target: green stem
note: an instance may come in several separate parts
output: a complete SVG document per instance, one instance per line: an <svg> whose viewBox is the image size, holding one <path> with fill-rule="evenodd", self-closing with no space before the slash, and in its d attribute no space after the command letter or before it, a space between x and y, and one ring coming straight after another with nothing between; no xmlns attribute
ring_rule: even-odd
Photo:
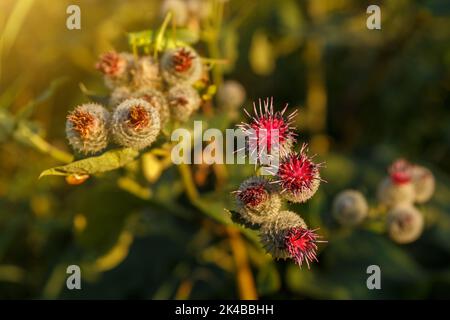
<svg viewBox="0 0 450 320"><path fill-rule="evenodd" d="M172 12L168 12L166 16L160 29L159 30L157 35L155 41L154 53L153 53L155 60L157 57L158 51L161 45L165 31L172 17Z"/></svg>
<svg viewBox="0 0 450 320"><path fill-rule="evenodd" d="M61 162L65 163L69 163L73 161L73 156L70 154L55 147L50 144L44 139L37 134L31 131L28 127L24 126L22 133L27 140L35 148L39 151L50 156L51 157Z"/></svg>

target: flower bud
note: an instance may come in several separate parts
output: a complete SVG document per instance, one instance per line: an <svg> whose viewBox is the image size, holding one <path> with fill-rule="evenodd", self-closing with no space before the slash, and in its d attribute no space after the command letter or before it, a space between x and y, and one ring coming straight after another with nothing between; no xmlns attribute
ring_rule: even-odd
<svg viewBox="0 0 450 320"><path fill-rule="evenodd" d="M321 180L319 169L322 164L317 164L313 162L311 158L307 156L306 151L307 146L305 143L299 153L291 153L282 159L278 167L277 178L282 190L281 194L286 200L297 203L303 203L310 199L315 194L319 187Z"/></svg>
<svg viewBox="0 0 450 320"><path fill-rule="evenodd" d="M124 86L120 86L122 87L117 87L111 92L109 100L109 106L113 108L117 106L125 100L130 98L131 96L131 91L128 87Z"/></svg>
<svg viewBox="0 0 450 320"><path fill-rule="evenodd" d="M149 56L144 56L139 58L135 64L135 66L132 70L133 81L133 85L135 88L148 87L159 89L163 87L162 79L160 75L159 66L157 62L155 62L153 58Z"/></svg>
<svg viewBox="0 0 450 320"><path fill-rule="evenodd" d="M423 203L427 202L431 198L434 193L435 187L435 180L434 176L430 170L424 167L420 166L414 166L412 170L412 182L414 187L415 193L415 202L419 203Z"/></svg>
<svg viewBox="0 0 450 320"><path fill-rule="evenodd" d="M401 244L411 243L418 239L422 233L424 224L424 220L422 215L416 208L409 204L402 204L395 207L388 212L387 219L387 226L389 237L394 241Z"/></svg>
<svg viewBox="0 0 450 320"><path fill-rule="evenodd" d="M394 182L390 177L386 177L378 186L378 198L381 203L389 207L392 207L401 204L412 204L415 198L415 194L414 185L410 182L403 183L399 184Z"/></svg>
<svg viewBox="0 0 450 320"><path fill-rule="evenodd" d="M346 226L354 226L360 224L366 217L368 213L368 205L366 200L362 193L358 191L354 190L345 190L337 195L333 202L333 216L341 225Z"/></svg>
<svg viewBox="0 0 450 320"><path fill-rule="evenodd" d="M378 186L378 198L381 203L389 207L392 207L402 203L411 204L414 202L415 194L414 187L412 183L412 167L410 163L403 159L398 159L388 168L389 177L384 179Z"/></svg>
<svg viewBox="0 0 450 320"><path fill-rule="evenodd" d="M195 111L200 107L201 101L200 97L198 93L195 89L188 85L178 85L171 88L170 89L167 94L167 98L170 110L170 113L174 119L183 122L187 121L190 117L194 111Z"/></svg>
<svg viewBox="0 0 450 320"><path fill-rule="evenodd" d="M244 88L238 81L232 80L228 80L219 86L217 93L217 102L220 107L226 110L236 109L241 106L244 102L246 98L246 92Z"/></svg>
<svg viewBox="0 0 450 320"><path fill-rule="evenodd" d="M113 139L116 143L122 146L134 148L140 150L152 144L157 137L160 131L160 120L158 110L143 99L127 99L117 106L112 116L111 126Z"/></svg>
<svg viewBox="0 0 450 320"><path fill-rule="evenodd" d="M164 94L160 91L156 89L149 87L143 87L132 93L133 97L142 99L146 101L158 110L162 128L170 119L170 111L168 103L166 98Z"/></svg>
<svg viewBox="0 0 450 320"><path fill-rule="evenodd" d="M203 67L199 56L195 50L189 47L181 47L167 50L163 55L160 63L161 73L164 80L170 85L185 84L192 84L199 80L202 76Z"/></svg>
<svg viewBox="0 0 450 320"><path fill-rule="evenodd" d="M251 177L243 182L236 193L236 200L238 211L243 219L247 221L248 223L256 225L261 224L270 216L278 213L281 207L281 200L276 189L275 185L270 183L269 181L262 177Z"/></svg>
<svg viewBox="0 0 450 320"><path fill-rule="evenodd" d="M130 78L130 71L134 63L134 59L132 54L126 53L118 53L114 51L110 51L101 55L99 60L96 65L97 70L98 70L104 74L105 85L109 88L112 89L118 86L128 85Z"/></svg>
<svg viewBox="0 0 450 320"><path fill-rule="evenodd" d="M275 215L270 217L270 220L266 221L261 228L260 237L262 244L268 253L269 253L276 259L281 259L292 258L300 267L305 262L309 266L310 262L317 261L316 253L317 249L317 243L326 242L318 240L321 238L314 232L317 230L309 230L303 219L298 215L291 211L282 211Z"/></svg>
<svg viewBox="0 0 450 320"><path fill-rule="evenodd" d="M109 112L101 105L92 103L88 103L76 107L73 111L68 114L66 124L66 135L70 145L77 151L84 154L90 154L98 152L107 147L109 129L108 129L110 117Z"/></svg>

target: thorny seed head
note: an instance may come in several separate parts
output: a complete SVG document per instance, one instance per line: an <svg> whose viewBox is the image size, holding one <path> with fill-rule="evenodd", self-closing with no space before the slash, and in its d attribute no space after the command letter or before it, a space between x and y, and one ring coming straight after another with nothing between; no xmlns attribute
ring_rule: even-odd
<svg viewBox="0 0 450 320"><path fill-rule="evenodd" d="M169 85L188 84L192 84L201 79L203 74L203 65L197 52L190 47L179 47L165 51L160 60L160 68L162 77Z"/></svg>
<svg viewBox="0 0 450 320"><path fill-rule="evenodd" d="M307 144L303 144L300 153L291 153L282 159L278 167L272 169L278 169L277 174L278 178L275 182L279 183L282 190L282 195L288 200L294 202L305 202L313 196L317 190L322 180L320 176L319 170L323 165L323 163L316 164L311 160L313 159L306 154L307 148Z"/></svg>
<svg viewBox="0 0 450 320"><path fill-rule="evenodd" d="M124 101L116 107L112 116L111 127L112 135L116 143L123 146L134 148L139 150L145 148L155 141L160 131L161 126L159 114L157 109L146 101L142 99L136 99L132 98Z"/></svg>
<svg viewBox="0 0 450 320"><path fill-rule="evenodd" d="M181 48L173 54L172 59L172 65L174 69L178 72L184 72L189 69L191 68L193 60L196 58L192 53L185 48Z"/></svg>
<svg viewBox="0 0 450 320"><path fill-rule="evenodd" d="M247 188L243 190L239 190L237 193L237 196L240 201L251 207L256 207L268 199L269 195L263 184L258 184L260 185L254 185Z"/></svg>
<svg viewBox="0 0 450 320"><path fill-rule="evenodd" d="M271 216L278 213L281 207L281 199L276 185L270 183L266 178L254 176L249 178L242 182L238 190L235 192L236 196L236 205L242 219L248 223L254 225L260 225Z"/></svg>
<svg viewBox="0 0 450 320"><path fill-rule="evenodd" d="M171 116L176 120L183 122L187 121L194 111L195 111L199 108L201 103L201 99L198 93L192 86L185 84L181 84L170 88L167 94L167 99L170 109Z"/></svg>
<svg viewBox="0 0 450 320"><path fill-rule="evenodd" d="M273 152L278 152L280 156L284 156L290 151L296 135L290 126L296 115L296 111L285 117L284 115L287 109L287 104L282 111L274 112L273 103L273 98L268 98L262 102L259 98L259 109L254 102L253 107L254 114L252 117L246 109L243 109L247 116L251 119L249 123L242 123L238 126L248 137L248 150L251 156L256 156L257 160L261 158L262 154L270 155Z"/></svg>
<svg viewBox="0 0 450 320"><path fill-rule="evenodd" d="M95 119L94 115L87 111L77 107L74 111L70 112L67 116L67 120L71 123L73 130L77 132L82 138L87 138L92 130L95 124Z"/></svg>
<svg viewBox="0 0 450 320"><path fill-rule="evenodd" d="M424 220L422 215L420 211L413 206L409 204L403 204L395 207L388 212L387 217L387 225L388 233L391 239L397 243L404 244L413 242L419 238L422 233L424 224Z"/></svg>
<svg viewBox="0 0 450 320"><path fill-rule="evenodd" d="M149 125L150 119L149 115L145 108L141 105L137 105L130 108L127 121L130 127L137 131L141 131L142 130Z"/></svg>
<svg viewBox="0 0 450 320"><path fill-rule="evenodd" d="M408 183L411 181L412 173L412 166L409 162L404 159L398 159L389 167L388 171L391 178L392 182L399 185L402 184Z"/></svg>
<svg viewBox="0 0 450 320"><path fill-rule="evenodd" d="M285 246L291 257L295 262L297 264L301 267L305 261L309 270L310 266L310 263L314 261L318 262L316 253L318 248L317 247L317 243L322 241L319 241L320 236L317 235L315 231L318 229L310 230L306 228L298 227L294 227L288 230L284 238Z"/></svg>
<svg viewBox="0 0 450 320"><path fill-rule="evenodd" d="M157 109L159 114L162 128L170 119L170 111L168 103L165 95L160 91L154 88L150 87L142 87L136 91L132 95L133 97L142 99L146 101Z"/></svg>
<svg viewBox="0 0 450 320"><path fill-rule="evenodd" d="M338 194L335 198L333 202L333 215L336 220L342 225L351 227L356 225L362 222L367 215L369 207L365 198L363 194L356 190L344 190Z"/></svg>
<svg viewBox="0 0 450 320"><path fill-rule="evenodd" d="M121 55L114 51L110 51L101 55L99 62L98 61L96 65L96 69L106 75L113 77L119 76L120 74L124 72L127 63L125 59Z"/></svg>
<svg viewBox="0 0 450 320"><path fill-rule="evenodd" d="M433 174L428 168L418 165L414 165L412 171L412 182L414 186L415 194L415 202L420 203L424 203L428 201L433 195L435 190L435 179Z"/></svg>
<svg viewBox="0 0 450 320"><path fill-rule="evenodd" d="M278 213L269 217L262 225L260 235L261 242L266 251L272 255L276 259L282 259L291 258L301 267L304 262L310 267L310 262L317 261L316 252L318 243L324 243L328 241L320 240L320 236L316 234L317 229L310 230L302 218L294 212L290 211L279 211Z"/></svg>
<svg viewBox="0 0 450 320"><path fill-rule="evenodd" d="M109 137L109 126L110 116L108 111L101 105L93 103L88 103L76 107L73 111L68 114L66 122L66 135L70 145L77 151L86 154L95 153L105 148L107 145Z"/></svg>

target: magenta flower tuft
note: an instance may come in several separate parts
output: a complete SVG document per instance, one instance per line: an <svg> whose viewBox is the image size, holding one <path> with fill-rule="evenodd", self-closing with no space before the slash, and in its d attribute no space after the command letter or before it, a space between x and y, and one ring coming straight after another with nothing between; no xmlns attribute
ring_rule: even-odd
<svg viewBox="0 0 450 320"><path fill-rule="evenodd" d="M256 156L260 161L262 154L270 155L277 152L282 156L287 155L290 151L296 135L290 126L296 114L296 111L287 116L284 115L287 109L287 104L282 111L274 112L273 105L273 98L268 98L263 102L259 99L259 109L257 109L256 104L253 102L254 116L251 116L248 111L244 109L244 111L251 120L249 123L242 123L238 126L249 138L247 146L250 156Z"/></svg>
<svg viewBox="0 0 450 320"><path fill-rule="evenodd" d="M322 180L320 176L319 170L323 165L323 163L316 164L311 160L313 159L306 154L307 146L304 143L299 153L291 153L281 160L281 162L277 168L278 170L277 174L278 178L275 182L279 183L281 187L283 197L290 201L298 203L303 203L312 197L317 190Z"/></svg>
<svg viewBox="0 0 450 320"><path fill-rule="evenodd" d="M412 172L413 166L409 162L404 159L399 159L392 163L388 170L390 176L393 183L397 185L404 184L411 182L412 176Z"/></svg>
<svg viewBox="0 0 450 320"><path fill-rule="evenodd" d="M309 263L314 261L319 262L316 255L317 249L317 243L327 241L319 241L320 236L319 236L314 232L318 229L312 230L300 227L294 227L287 232L285 236L285 245L286 249L293 260L301 267L305 261L309 270L310 266Z"/></svg>

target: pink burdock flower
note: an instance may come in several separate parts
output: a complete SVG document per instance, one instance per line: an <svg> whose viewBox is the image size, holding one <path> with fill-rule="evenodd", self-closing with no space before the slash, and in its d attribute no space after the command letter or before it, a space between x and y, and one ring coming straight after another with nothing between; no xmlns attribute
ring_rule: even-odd
<svg viewBox="0 0 450 320"><path fill-rule="evenodd" d="M257 162L262 163L261 159L264 155L268 157L274 154L284 156L290 152L292 145L295 140L295 134L290 126L296 114L296 111L287 116L284 115L287 109L287 104L282 111L274 112L273 105L273 98L268 98L263 102L259 99L259 109L257 109L256 104L253 102L254 116L251 116L248 111L244 109L244 111L251 120L249 123L241 123L238 127L242 130L245 135L249 137L247 146L250 156L256 158Z"/></svg>
<svg viewBox="0 0 450 320"><path fill-rule="evenodd" d="M318 261L316 254L317 250L317 242L327 242L325 241L320 241L318 235L314 232L318 229L312 230L300 227L294 227L289 230L286 234L284 239L285 241L285 246L291 257L300 267L305 261L309 269L310 268L309 264L314 261Z"/></svg>
<svg viewBox="0 0 450 320"><path fill-rule="evenodd" d="M106 86L111 89L120 86L128 85L129 79L129 72L130 66L134 64L134 59L132 55L127 53L118 53L114 51L110 51L101 55L96 65L96 69L103 73Z"/></svg>
<svg viewBox="0 0 450 320"><path fill-rule="evenodd" d="M380 184L378 188L378 197L381 203L389 207L393 207L401 203L405 203L410 204L414 202L415 196L414 184L412 182L413 167L410 163L403 159L398 159L388 168L389 177L386 177Z"/></svg>
<svg viewBox="0 0 450 320"><path fill-rule="evenodd" d="M270 216L261 227L260 237L263 247L276 259L286 259L291 258L301 267L305 262L310 268L310 262L317 261L317 243L326 243L327 241L320 240L320 236L316 234L317 229L310 230L303 219L297 213L290 211L280 211L278 214Z"/></svg>
<svg viewBox="0 0 450 320"><path fill-rule="evenodd" d="M242 183L236 193L236 200L238 211L242 219L243 219L248 223L255 225L263 223L268 217L274 214L277 214L281 207L281 200L278 193L277 187L264 178L262 177L251 177Z"/></svg>
<svg viewBox="0 0 450 320"><path fill-rule="evenodd" d="M313 196L318 189L321 181L323 181L320 176L319 170L323 165L323 163L316 164L311 160L313 159L306 154L307 148L307 144L303 144L300 153L291 153L282 159L278 167L274 167L273 170L277 170L277 178L274 183L279 183L282 190L281 194L286 200L298 203L302 203L305 202Z"/></svg>
<svg viewBox="0 0 450 320"><path fill-rule="evenodd" d="M106 75L113 77L118 77L125 71L127 66L127 62L125 58L116 52L111 50L110 52L104 53L100 58L96 65L96 69Z"/></svg>
<svg viewBox="0 0 450 320"><path fill-rule="evenodd" d="M388 171L392 181L395 184L403 184L408 183L411 181L412 175L412 170L413 166L407 161L404 159L398 159L390 166Z"/></svg>

